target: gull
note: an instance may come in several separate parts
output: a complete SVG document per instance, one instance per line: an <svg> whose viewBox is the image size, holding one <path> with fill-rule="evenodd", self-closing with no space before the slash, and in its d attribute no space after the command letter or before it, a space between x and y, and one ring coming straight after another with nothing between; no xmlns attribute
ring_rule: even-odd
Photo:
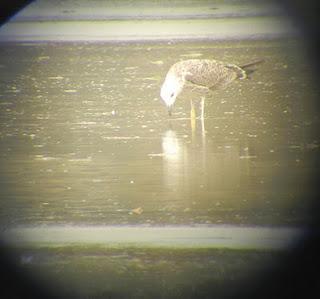
<svg viewBox="0 0 320 299"><path fill-rule="evenodd" d="M204 92L204 94L218 89L222 89L226 87L232 82L238 79L242 80L243 79L248 78L248 75L255 71L255 66L263 62L263 60L257 60L240 66L210 59L189 59L180 61L172 65L167 74L161 89L161 97L167 107L169 115L171 115L173 106L177 98L184 88L188 86L194 90L198 90ZM204 119L204 95L201 98L201 119ZM191 99L191 115L194 115L194 107Z"/></svg>

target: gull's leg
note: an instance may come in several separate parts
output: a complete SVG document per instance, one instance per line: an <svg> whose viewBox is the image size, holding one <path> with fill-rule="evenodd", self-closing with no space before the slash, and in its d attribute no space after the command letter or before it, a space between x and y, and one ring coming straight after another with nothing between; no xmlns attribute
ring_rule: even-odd
<svg viewBox="0 0 320 299"><path fill-rule="evenodd" d="M196 115L195 111L195 107L192 99L190 100L191 108L190 115L191 119L195 119Z"/></svg>
<svg viewBox="0 0 320 299"><path fill-rule="evenodd" d="M202 118L200 119L201 123L201 131L203 136L204 136L206 132L205 129L204 118Z"/></svg>
<svg viewBox="0 0 320 299"><path fill-rule="evenodd" d="M192 135L194 135L196 127L196 116L194 104L191 98L190 102L191 106L190 118L191 124Z"/></svg>
<svg viewBox="0 0 320 299"><path fill-rule="evenodd" d="M203 121L204 117L204 111L205 97L201 97L201 101L200 106L201 104L200 108L201 106L201 118Z"/></svg>
<svg viewBox="0 0 320 299"><path fill-rule="evenodd" d="M205 101L205 97L203 97L205 96L201 97L201 104L200 102L201 108L201 119L200 117L201 123L201 128L203 138L205 136L205 132L204 117L204 109Z"/></svg>

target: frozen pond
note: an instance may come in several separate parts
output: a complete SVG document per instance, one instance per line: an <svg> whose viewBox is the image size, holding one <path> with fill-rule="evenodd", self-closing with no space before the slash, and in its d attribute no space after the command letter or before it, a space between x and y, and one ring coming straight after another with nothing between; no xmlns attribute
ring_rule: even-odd
<svg viewBox="0 0 320 299"><path fill-rule="evenodd" d="M319 151L319 120L314 91L310 78L311 70L301 52L297 41L287 39L270 41L115 43L33 43L1 44L0 64L2 77L0 84L0 109L1 221L4 226L32 224L121 225L141 224L154 225L235 224L258 225L305 225L309 220L310 201L319 195L314 182L319 172L315 162ZM176 61L193 57L212 58L232 63L245 63L257 58L266 59L251 79L236 83L227 89L215 92L206 102L204 129L199 119L192 123L190 117L190 94L183 95L177 102L170 119L158 93L168 68Z"/></svg>

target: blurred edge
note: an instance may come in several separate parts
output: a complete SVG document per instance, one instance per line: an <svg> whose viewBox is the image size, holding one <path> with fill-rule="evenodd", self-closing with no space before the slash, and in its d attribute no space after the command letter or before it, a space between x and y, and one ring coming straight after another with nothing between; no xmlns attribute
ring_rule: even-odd
<svg viewBox="0 0 320 299"><path fill-rule="evenodd" d="M7 21L15 14L33 1L31 0L0 0L0 26Z"/></svg>
<svg viewBox="0 0 320 299"><path fill-rule="evenodd" d="M304 44L307 54L306 58L312 67L314 71L317 79L319 76L319 72L320 62L319 58L320 38L320 24L319 19L320 5L320 1L314 0L282 0L278 2L281 4L283 9L287 12L288 16L297 26L302 33ZM318 84L318 81L313 83Z"/></svg>

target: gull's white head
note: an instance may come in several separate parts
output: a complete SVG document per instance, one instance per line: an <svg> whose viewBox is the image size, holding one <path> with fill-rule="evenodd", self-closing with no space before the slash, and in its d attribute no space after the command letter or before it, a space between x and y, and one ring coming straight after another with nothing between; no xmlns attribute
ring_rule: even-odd
<svg viewBox="0 0 320 299"><path fill-rule="evenodd" d="M168 109L169 114L171 114L171 110L173 105L176 100L177 96L181 93L184 83L183 81L176 76L169 73L168 73L164 82L161 88L161 92L160 94L162 99L165 103Z"/></svg>

